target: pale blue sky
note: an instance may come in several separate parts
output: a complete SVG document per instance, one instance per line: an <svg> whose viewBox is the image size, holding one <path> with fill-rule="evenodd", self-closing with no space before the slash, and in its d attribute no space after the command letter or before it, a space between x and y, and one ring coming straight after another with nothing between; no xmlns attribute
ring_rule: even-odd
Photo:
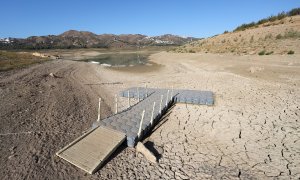
<svg viewBox="0 0 300 180"><path fill-rule="evenodd" d="M38 35L59 34L70 29L90 31L99 34L105 33L120 34L134 34L138 33L152 36L166 34L168 33L185 36L206 37L221 33L227 30L232 30L240 24L258 20L278 13L282 11L288 11L293 8L300 7L300 0L251 0L247 1L241 0L175 0L106 0L108 1L95 0L1 0L0 5L0 20L1 24L0 33L0 37L26 37L34 35Z"/></svg>

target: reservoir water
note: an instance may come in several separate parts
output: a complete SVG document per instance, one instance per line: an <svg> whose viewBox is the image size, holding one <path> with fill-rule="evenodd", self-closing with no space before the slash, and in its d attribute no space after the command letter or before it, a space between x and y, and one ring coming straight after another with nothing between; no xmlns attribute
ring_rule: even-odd
<svg viewBox="0 0 300 180"><path fill-rule="evenodd" d="M81 60L81 61L98 64L101 65L111 67L128 67L147 64L148 58L150 54L151 53L129 53L125 52L127 53L110 53L98 55L97 56Z"/></svg>

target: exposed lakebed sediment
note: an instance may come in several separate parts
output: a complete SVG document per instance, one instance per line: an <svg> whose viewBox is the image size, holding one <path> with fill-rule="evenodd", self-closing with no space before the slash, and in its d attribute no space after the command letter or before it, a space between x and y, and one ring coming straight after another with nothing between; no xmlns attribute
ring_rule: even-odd
<svg viewBox="0 0 300 180"><path fill-rule="evenodd" d="M119 178L132 179L182 179L227 178L234 179L242 178L246 179L251 178L261 179L286 178L296 179L300 177L299 165L300 161L299 149L300 145L299 119L300 111L299 83L300 75L299 57L281 56L260 57L256 56L235 56L203 54L175 54L163 52L149 56L151 62L160 64L160 68L149 71L139 72L136 76L134 71L117 71L93 64L75 61L57 60L35 65L28 68L0 73L1 120L0 133L0 165L1 179L43 179L47 178L56 179L72 179L76 178L87 179L115 179ZM151 164L133 149L122 146L112 157L102 169L93 175L88 175L79 169L55 156L56 152L83 133L97 118L97 99L100 95L104 101L102 118L111 114L114 109L114 94L129 87L146 85L150 87L190 89L214 91L215 97L215 105L211 107L180 104L176 105L148 137L144 141L159 158L159 164ZM127 99L120 99L120 109L127 107ZM260 71L254 72L250 71L251 67L259 67ZM57 77L50 77L49 73L54 73Z"/></svg>

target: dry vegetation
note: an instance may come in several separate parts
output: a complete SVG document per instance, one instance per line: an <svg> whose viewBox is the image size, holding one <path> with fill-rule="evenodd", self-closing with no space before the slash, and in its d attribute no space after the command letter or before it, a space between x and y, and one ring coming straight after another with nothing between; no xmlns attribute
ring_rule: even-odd
<svg viewBox="0 0 300 180"><path fill-rule="evenodd" d="M42 62L48 60L50 59L48 58L43 58L35 56L32 55L32 54L24 52L20 52L4 51L0 51L0 71L3 71L12 69L26 66L32 64Z"/></svg>
<svg viewBox="0 0 300 180"><path fill-rule="evenodd" d="M295 54L300 52L300 15L295 16L287 17L277 19L272 21L267 21L263 23L255 24L255 26L244 28L239 28L232 32L225 31L223 34L219 35L193 42L184 46L174 49L175 52L184 53L206 52L207 53L222 53L245 54L257 54L261 55L280 54Z"/></svg>

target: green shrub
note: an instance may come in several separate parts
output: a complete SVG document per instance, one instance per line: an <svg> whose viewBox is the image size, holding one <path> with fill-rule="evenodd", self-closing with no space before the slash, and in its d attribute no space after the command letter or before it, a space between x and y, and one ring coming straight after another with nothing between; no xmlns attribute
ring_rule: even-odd
<svg viewBox="0 0 300 180"><path fill-rule="evenodd" d="M269 22L273 22L277 20L277 16L272 16L274 15L270 16L269 15L268 20Z"/></svg>
<svg viewBox="0 0 300 180"><path fill-rule="evenodd" d="M293 9L286 14L289 16L291 16L300 15L300 8L295 8Z"/></svg>
<svg viewBox="0 0 300 180"><path fill-rule="evenodd" d="M276 39L282 39L284 37L280 34L279 33L276 37Z"/></svg>
<svg viewBox="0 0 300 180"><path fill-rule="evenodd" d="M227 29L226 32L225 30L223 34L227 34L228 33Z"/></svg>
<svg viewBox="0 0 300 180"><path fill-rule="evenodd" d="M269 21L265 18L260 20L256 23L259 25L267 22Z"/></svg>
<svg viewBox="0 0 300 180"><path fill-rule="evenodd" d="M269 22L273 22L277 20L281 20L286 17L298 15L300 15L300 8L295 8L286 13L287 12L282 12L277 14L276 16L272 15L267 18L262 19L256 22L246 23L239 26L234 30L232 31L234 32L239 31L243 31L252 27L258 27L258 25L263 24ZM270 25L265 25L268 26Z"/></svg>
<svg viewBox="0 0 300 180"><path fill-rule="evenodd" d="M287 38L296 38L300 37L300 32L296 31L292 29L293 30L291 30L287 32L286 31L284 37Z"/></svg>
<svg viewBox="0 0 300 180"><path fill-rule="evenodd" d="M272 38L272 34L268 33L270 34L268 34L265 36L265 40L270 39Z"/></svg>
<svg viewBox="0 0 300 180"><path fill-rule="evenodd" d="M239 31L243 31L247 29L255 26L257 24L254 22L250 22L252 23L244 24L243 24L237 27L234 31L234 32Z"/></svg>
<svg viewBox="0 0 300 180"><path fill-rule="evenodd" d="M35 56L34 56L30 53L20 53L12 51L0 51L0 71L4 71L13 69L27 66L32 64L44 62L49 60L49 58L43 58Z"/></svg>
<svg viewBox="0 0 300 180"><path fill-rule="evenodd" d="M277 15L277 19L280 20L288 16L287 15L285 12L282 12Z"/></svg>
<svg viewBox="0 0 300 180"><path fill-rule="evenodd" d="M261 55L265 55L265 50L263 50L259 52L258 55L263 56Z"/></svg>
<svg viewBox="0 0 300 180"><path fill-rule="evenodd" d="M254 41L254 36L252 35L250 39L250 43L253 43Z"/></svg>
<svg viewBox="0 0 300 180"><path fill-rule="evenodd" d="M294 54L294 51L290 50L290 52L289 50L287 54L291 55Z"/></svg>
<svg viewBox="0 0 300 180"><path fill-rule="evenodd" d="M265 55L270 55L274 53L275 52L272 51L265 53Z"/></svg>
<svg viewBox="0 0 300 180"><path fill-rule="evenodd" d="M187 52L192 53L197 53L193 50L191 49Z"/></svg>

